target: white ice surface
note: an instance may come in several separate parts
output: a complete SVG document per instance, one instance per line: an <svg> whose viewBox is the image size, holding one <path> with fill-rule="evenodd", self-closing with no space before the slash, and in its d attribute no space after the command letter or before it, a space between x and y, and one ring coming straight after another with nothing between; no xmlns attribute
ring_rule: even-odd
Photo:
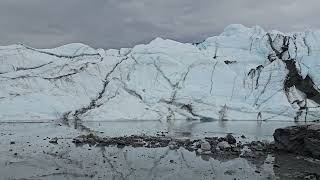
<svg viewBox="0 0 320 180"><path fill-rule="evenodd" d="M195 45L157 38L149 43L129 48L104 50L100 49L96 50L88 46L77 43L67 45L52 49L36 49L23 45L0 46L0 120L12 121L19 120L55 119L64 117L68 119L95 120L149 120L190 119L215 120L221 119L232 120L294 120L300 108L290 103L296 100L303 100L301 93L297 93L293 90L286 94L283 87L288 71L283 61L277 58L273 62L268 61L268 56L274 53L268 41L267 32L257 26L250 28L239 25L229 25L221 35L209 38L202 43ZM296 64L302 77L310 76L318 89L320 84L320 64L318 60L320 56L320 32L287 33L269 32L274 39L276 48L281 48L282 41L278 39L280 35L286 35L291 37L289 47L290 56L296 60ZM319 119L320 112L316 103L312 101L310 110L312 114L307 120Z"/></svg>

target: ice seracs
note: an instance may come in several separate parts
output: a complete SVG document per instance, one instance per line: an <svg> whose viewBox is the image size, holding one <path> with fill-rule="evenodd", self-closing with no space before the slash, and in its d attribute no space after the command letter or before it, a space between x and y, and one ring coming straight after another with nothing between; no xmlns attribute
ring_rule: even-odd
<svg viewBox="0 0 320 180"><path fill-rule="evenodd" d="M37 49L22 45L0 46L0 120L22 120L63 119L67 122L77 122L80 127L85 125L87 120L162 120L186 119L207 121L218 120L275 120L310 121L319 119L320 115L319 107L320 65L318 61L320 46L320 31L309 31L298 33L282 33L275 31L266 32L259 26L248 28L241 25L229 25L221 35L208 38L203 43L192 44L157 38L148 44L138 45L132 48L125 48L118 50L96 50L83 44L71 44L52 49Z"/></svg>

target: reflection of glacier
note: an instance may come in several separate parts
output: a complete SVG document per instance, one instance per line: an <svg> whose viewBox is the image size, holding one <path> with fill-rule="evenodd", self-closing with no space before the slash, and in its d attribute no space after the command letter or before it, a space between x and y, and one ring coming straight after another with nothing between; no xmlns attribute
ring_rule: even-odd
<svg viewBox="0 0 320 180"><path fill-rule="evenodd" d="M158 38L146 45L138 45L132 48L126 48L118 50L96 50L82 44L71 44L53 49L36 49L21 45L16 45L0 47L0 120L28 120L64 118L66 120L118 120L122 119L151 120L188 119L200 119L206 121L219 120L315 120L319 118L319 105L320 65L317 61L320 48L320 32L314 32L292 33L286 34L276 31L266 32L259 27L247 28L241 25L229 25L221 35L209 38L202 43L192 44L185 44L169 40Z"/></svg>
<svg viewBox="0 0 320 180"><path fill-rule="evenodd" d="M116 180L139 179L152 179L156 180L173 179L183 179L187 180L200 179L228 179L232 180L236 177L246 179L244 178L254 179L257 175L254 171L258 169L262 173L258 174L266 178L274 178L272 164L264 164L265 159L262 159L259 165L250 162L241 158L231 159L222 161L216 160L207 156L197 157L194 152L190 152L183 149L173 151L166 148L155 149L137 148L138 149L130 148L120 149L112 147L106 148L100 148L96 147L89 151L85 148L73 148L72 151L62 148L62 152L57 154L49 151L44 154L40 153L32 158L28 157L22 157L20 164L27 163L29 171L23 174L14 174L14 177L25 179L89 179L112 179ZM19 163L13 163L8 166L14 169L19 168ZM272 158L266 160L272 162Z"/></svg>

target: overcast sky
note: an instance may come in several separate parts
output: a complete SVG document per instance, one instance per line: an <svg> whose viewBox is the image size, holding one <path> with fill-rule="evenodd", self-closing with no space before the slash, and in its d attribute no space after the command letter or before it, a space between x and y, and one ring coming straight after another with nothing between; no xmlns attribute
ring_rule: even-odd
<svg viewBox="0 0 320 180"><path fill-rule="evenodd" d="M7 45L21 42L37 48L42 48L53 47L72 42L81 42L97 48L109 48L130 47L139 43L145 43L156 37L168 38L184 42L197 42L202 40L209 36L217 35L221 33L226 25L233 23L240 23L248 26L259 25L266 29L277 29L283 31L295 31L302 30L306 28L316 29L320 29L320 17L320 0L0 0L0 45Z"/></svg>

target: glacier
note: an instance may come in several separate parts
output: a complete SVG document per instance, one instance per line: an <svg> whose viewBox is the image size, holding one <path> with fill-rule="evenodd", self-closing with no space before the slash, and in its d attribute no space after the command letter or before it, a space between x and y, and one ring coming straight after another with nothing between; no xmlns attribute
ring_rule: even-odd
<svg viewBox="0 0 320 180"><path fill-rule="evenodd" d="M95 49L80 43L74 43L51 49L37 49L21 44L6 46L0 46L0 121L35 121L55 119L60 119L67 123L77 122L80 128L82 123L87 121L152 120L166 121L181 119L206 121L225 120L234 121L238 120L313 121L320 119L320 55L320 31L313 31L284 33L277 31L266 31L257 25L250 28L237 24L233 24L225 28L224 32L217 36L211 37L200 43L182 43L167 39L157 38L146 44L137 45L132 48L112 49Z"/></svg>

